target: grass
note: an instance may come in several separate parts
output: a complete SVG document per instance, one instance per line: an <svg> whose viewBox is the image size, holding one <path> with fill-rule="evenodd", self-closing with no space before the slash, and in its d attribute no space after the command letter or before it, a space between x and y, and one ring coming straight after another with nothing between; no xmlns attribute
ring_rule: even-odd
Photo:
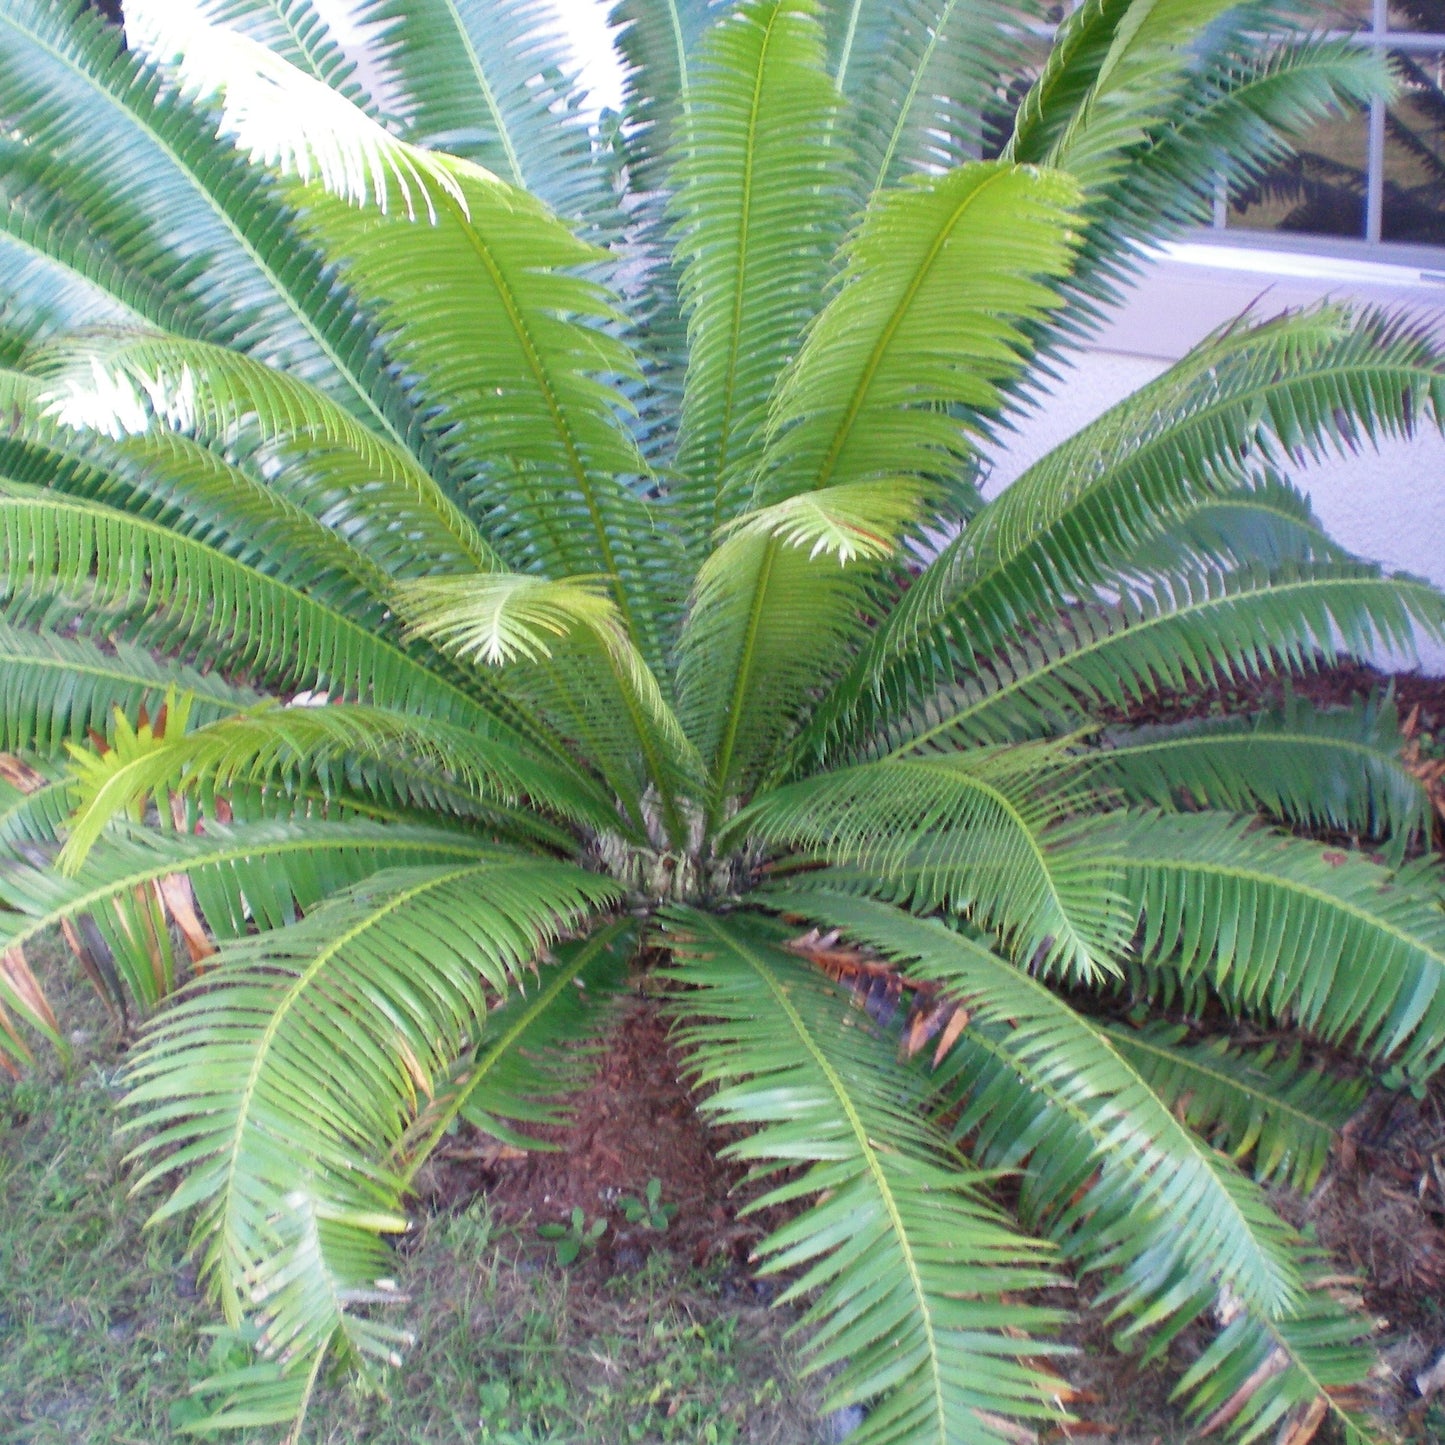
<svg viewBox="0 0 1445 1445"><path fill-rule="evenodd" d="M679 1271L672 1257L654 1252L634 1274L603 1281L589 1268L560 1269L545 1240L497 1229L482 1203L422 1220L398 1260L398 1276L420 1344L381 1402L339 1387L317 1399L303 1439L311 1445L674 1445L812 1445L827 1438L815 1414L816 1399L792 1371L783 1316L739 1295L731 1279ZM51 961L44 978L69 1025L83 1024L69 1076L45 1059L24 1082L0 1084L0 1440L7 1445L163 1445L196 1439L182 1427L195 1410L187 1391L231 1346L204 1333L217 1316L198 1294L182 1228L142 1229L146 1201L130 1199L123 1151L114 1138L118 1061L94 1002ZM271 1445L280 1430L227 1435L239 1445Z"/></svg>

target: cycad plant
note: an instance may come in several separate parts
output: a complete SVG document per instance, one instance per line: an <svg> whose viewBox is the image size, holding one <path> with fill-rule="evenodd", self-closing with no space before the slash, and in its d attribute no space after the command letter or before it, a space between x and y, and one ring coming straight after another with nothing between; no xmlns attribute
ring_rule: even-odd
<svg viewBox="0 0 1445 1445"><path fill-rule="evenodd" d="M1279 160L1291 133L1390 84L1371 55L1292 30L1294 6L1221 0L1087 0L1065 20L996 160L970 158L1038 41L1024 7L985 0L623 0L615 15L629 75L625 112L590 127L542 0L358 0L360 67L306 0L128 4L128 40L73 0L0 0L0 510L5 808L0 1040L18 1069L33 1030L63 1040L24 951L57 923L137 1044L126 1073L139 1185L165 1185L157 1217L191 1216L209 1287L257 1360L205 1386L216 1424L292 1420L334 1367L376 1382L412 1324L389 1281L410 1180L459 1117L511 1138L564 1113L580 1052L645 948L704 1108L790 1219L759 1250L806 1309L804 1347L836 1402L867 1403L859 1443L1012 1441L1066 1412L1050 1285L1071 1279L1108 1313L1123 1346L1159 1353L1191 1323L1212 1339L1179 1386L1184 1405L1210 1428L1303 1441L1326 1416L1363 1431L1349 1392L1368 1370L1367 1330L1261 1186L1310 1184L1361 1090L1277 1039L1285 1026L1409 1079L1428 1076L1445 1050L1445 934L1427 841L1428 803L1398 756L1392 704L1138 728L1125 720L1142 695L1288 671L1445 628L1439 594L1342 554L1284 475L1290 465L1440 420L1445 367L1426 336L1400 321L1333 308L1231 327L982 502L978 441L1029 410L1066 348L1112 305L1145 244L1204 215L1219 178L1245 181ZM850 1004L852 978L878 976L911 1001L894 1032Z"/></svg>

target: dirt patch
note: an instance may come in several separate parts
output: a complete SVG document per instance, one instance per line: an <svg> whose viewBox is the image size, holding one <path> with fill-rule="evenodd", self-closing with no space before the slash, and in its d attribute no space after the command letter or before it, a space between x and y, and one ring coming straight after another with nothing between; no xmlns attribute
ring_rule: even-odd
<svg viewBox="0 0 1445 1445"><path fill-rule="evenodd" d="M766 1217L739 1218L739 1211L756 1192L743 1188L744 1168L717 1157L730 1136L705 1124L682 1077L682 1060L668 1038L668 1023L656 999L636 992L625 1000L605 1041L591 1084L572 1101L572 1125L534 1131L555 1148L521 1155L497 1148L476 1130L467 1127L440 1149L419 1181L424 1200L432 1209L450 1209L483 1192L496 1218L524 1233L540 1224L568 1224L574 1209L581 1209L588 1224L604 1218L608 1227L581 1262L602 1276L638 1269L652 1250L664 1249L685 1267L744 1267L754 1245L772 1225ZM628 1220L623 1200L645 1201L653 1179L661 1205L672 1207L664 1229ZM769 1287L749 1285L750 1292L767 1296Z"/></svg>

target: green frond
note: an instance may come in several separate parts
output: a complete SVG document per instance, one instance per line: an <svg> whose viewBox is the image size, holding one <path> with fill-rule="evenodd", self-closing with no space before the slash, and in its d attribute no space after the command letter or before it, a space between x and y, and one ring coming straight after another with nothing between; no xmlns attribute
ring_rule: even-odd
<svg viewBox="0 0 1445 1445"><path fill-rule="evenodd" d="M128 1071L127 1128L150 1133L136 1152L146 1167L138 1189L179 1170L183 1177L152 1217L162 1219L194 1211L203 1271L233 1325L249 1315L261 1323L260 1353L303 1377L321 1355L332 1351L365 1372L397 1357L400 1331L365 1310L395 1297L382 1236L407 1227L399 1210L402 1182L387 1157L421 1101L479 1028L491 992L509 992L523 967L550 939L616 895L607 881L563 865L501 855L489 859L384 872L331 899L294 926L227 944L201 986L188 990L152 1028Z"/></svg>
<svg viewBox="0 0 1445 1445"><path fill-rule="evenodd" d="M672 171L675 263L681 267L681 297L688 328L688 364L681 410L677 492L690 513L696 541L702 545L727 515L722 498L732 474L751 465L775 384L829 282L833 252L842 234L842 173L834 134L838 97L823 70L822 36L815 0L749 0L709 30L692 65L688 105Z"/></svg>
<svg viewBox="0 0 1445 1445"><path fill-rule="evenodd" d="M1221 1330L1205 1351L1213 1367L1233 1380L1228 1396L1213 1391L1213 1378L1190 1371L1175 1392L1191 1390L1206 1411L1228 1400L1241 1408L1233 1435L1274 1405L1307 1408L1321 1395L1364 1385L1372 1355L1359 1344L1372 1331L1370 1320L1331 1297L1318 1253L1255 1198L1252 1223L1262 1243L1296 1272L1302 1286L1294 1303L1274 1314L1244 1300L1179 1257L1179 1221L1171 1208L1142 1207L1130 1179L1100 1156L1090 1126L1017 1071L1015 1054L1004 1045L1005 1028L974 1025L967 1029L936 1078L945 1102L963 1104L954 1127L987 1166L1022 1170L1019 1208L1025 1220L1045 1230L1083 1273L1102 1276L1101 1304L1112 1307L1116 1346L1126 1351L1144 1345L1144 1359L1157 1359L1185 1326L1205 1324ZM1223 1410L1199 1422L1213 1432L1231 1423ZM1354 1417L1329 1396L1325 1408L1347 1424ZM1267 1357L1271 1365L1265 1376L1251 1377Z"/></svg>
<svg viewBox="0 0 1445 1445"><path fill-rule="evenodd" d="M400 576L416 570L423 555L428 566L471 571L499 568L497 556L473 523L409 451L366 427L341 406L304 381L220 346L145 332L108 332L69 338L31 356L29 368L44 380L39 404L61 424L122 438L171 430L212 446L235 448L240 437L252 464L265 473L268 487L337 533L386 572Z"/></svg>
<svg viewBox="0 0 1445 1445"><path fill-rule="evenodd" d="M1150 803L1162 809L1201 807L1242 813L1258 809L1306 827L1385 840L1393 847L1397 864L1410 840L1429 836L1434 811L1427 789L1404 765L1397 709L1390 698L1325 712L1292 698L1283 709L1257 715L1134 729L1115 734L1106 749L1083 764L1089 784L1132 803Z"/></svg>
<svg viewBox="0 0 1445 1445"><path fill-rule="evenodd" d="M616 826L617 816L606 795L581 774L564 772L548 759L540 760L499 723L482 730L358 705L268 704L187 731L188 701L182 695L172 701L165 736L137 736L118 719L110 751L98 755L73 748L81 803L60 861L71 868L84 858L112 820L166 792L192 791L204 799L239 782L292 788L313 780L324 789L345 784L411 796L418 805L437 807L446 795L445 783L459 783L481 800L514 804L524 797L536 809L601 827ZM426 766L440 787L432 795L404 764L407 759Z"/></svg>
<svg viewBox="0 0 1445 1445"><path fill-rule="evenodd" d="M810 331L775 400L755 495L764 502L827 485L876 477L949 473L969 451L967 415L991 410L1002 382L1018 374L1025 340L1019 323L1040 318L1056 303L1048 282L1068 272L1078 191L1066 176L998 163L977 163L900 187L878 199L845 249L842 283Z"/></svg>
<svg viewBox="0 0 1445 1445"><path fill-rule="evenodd" d="M0 481L0 561L12 614L65 598L70 608L83 607L85 627L165 651L204 636L210 657L227 667L246 670L275 686L315 689L488 728L492 720L481 702L373 630L307 594L303 579L282 580L159 524L98 503Z"/></svg>
<svg viewBox="0 0 1445 1445"><path fill-rule="evenodd" d="M630 124L622 137L638 194L656 191L665 178L666 157L675 153L677 133L690 101L696 51L714 13L722 8L722 0L617 0L608 17L614 29L614 43L625 69L624 112Z"/></svg>
<svg viewBox="0 0 1445 1445"><path fill-rule="evenodd" d="M827 1405L879 1397L856 1434L862 1445L930 1441L945 1445L1009 1440L1007 1417L1052 1417L1050 1378L1030 1363L1049 1351L1036 1337L1056 1323L1049 1311L996 1297L1047 1282L1045 1251L1014 1232L978 1190L986 1178L962 1163L918 1109L913 1083L885 1040L844 1024L846 1007L825 981L779 947L787 933L755 916L720 917L678 908L667 915L670 942L686 961L675 973L690 989L676 998L679 1038L696 1084L710 1088L701 1106L714 1120L754 1131L726 1152L751 1163L759 1176L783 1177L760 1203L791 1201L820 1193L821 1199L758 1247L768 1270L801 1269L785 1301L811 1291L809 1357L813 1369L834 1367Z"/></svg>
<svg viewBox="0 0 1445 1445"><path fill-rule="evenodd" d="M819 751L837 734L855 740L949 681L1066 597L1086 597L1096 588L1117 589L1119 574L1164 570L1163 544L1211 540L1199 510L1209 502L1238 502L1252 472L1415 433L1422 424L1445 416L1445 363L1436 344L1403 319L1329 305L1251 326L1233 323L1033 464L940 552L869 637L843 680L815 716L800 746ZM1290 510L1292 499L1267 481L1250 499ZM1285 518L1286 535L1302 536Z"/></svg>
<svg viewBox="0 0 1445 1445"><path fill-rule="evenodd" d="M820 775L764 794L732 821L722 841L745 836L859 870L875 878L874 892L923 913L945 908L1001 935L1016 958L1037 970L1062 972L1084 980L1110 971L1129 934L1113 863L1095 867L1083 852L1060 844L1070 831L1060 825L1085 796L1067 788L1040 788L1052 760L1048 751L1027 747L1001 750L979 749L942 758L880 762Z"/></svg>
<svg viewBox="0 0 1445 1445"><path fill-rule="evenodd" d="M1044 68L1020 106L1005 154L1009 160L1051 165L1068 171L1093 188L1119 172L1125 152L1172 118L1172 106L1190 87L1190 43L1239 1L1235 0L1087 0L1062 22Z"/></svg>
<svg viewBox="0 0 1445 1445"><path fill-rule="evenodd" d="M38 855L26 863L8 862L0 890L0 951L27 948L65 922L79 927L90 919L130 1000L145 1012L155 1007L170 990L177 975L159 885L173 875L186 874L204 922L218 939L242 938L252 927L281 928L331 894L386 868L470 861L499 851L485 840L432 826L380 825L368 821L330 822L305 819L251 823L226 829L208 819L204 835L131 829L116 833L69 878Z"/></svg>
<svg viewBox="0 0 1445 1445"><path fill-rule="evenodd" d="M841 137L855 164L858 195L865 207L905 176L954 167L979 154L982 113L995 105L998 79L1024 71L1026 31L1020 22L1038 17L1039 7L1027 0L850 0L825 6L830 70L850 106Z"/></svg>
<svg viewBox="0 0 1445 1445"><path fill-rule="evenodd" d="M809 705L810 694L842 660L847 641L856 634L879 563L859 560L846 567L827 556L814 556L765 532L746 528L722 542L705 561L696 581L677 663L679 713L684 727L704 760L712 760L715 795L720 799L744 793L765 764L776 741L792 730Z"/></svg>
<svg viewBox="0 0 1445 1445"><path fill-rule="evenodd" d="M1345 1445L1374 1445L1380 1438L1378 1427L1367 1412L1368 1380L1376 1356L1369 1343L1374 1326L1356 1304L1353 1309L1333 1297L1340 1288L1333 1261L1316 1249L1299 1248L1311 1287L1303 1305L1286 1318L1268 1321L1247 1308L1236 1311L1185 1374L1175 1392L1201 1427L1211 1425L1245 1445L1291 1427L1315 1409Z"/></svg>
<svg viewBox="0 0 1445 1445"><path fill-rule="evenodd" d="M435 1094L413 1124L398 1152L411 1177L453 1120L460 1116L492 1136L518 1147L541 1150L557 1147L525 1134L521 1129L564 1124L571 1118L570 1099L586 1081L600 1031L613 1012L611 1007L624 985L628 964L637 942L637 925L624 920L602 926L587 939L559 946L527 990L525 983L485 1018L477 1048L459 1061L453 1076Z"/></svg>
<svg viewBox="0 0 1445 1445"><path fill-rule="evenodd" d="M155 714L173 689L185 690L193 700L193 717L197 723L205 723L255 705L258 695L174 661L161 662L143 650L119 641L104 650L93 643L44 630L33 632L0 624L0 749L58 756L67 742L82 742L89 734L108 735L116 710L131 718L144 708Z"/></svg>
<svg viewBox="0 0 1445 1445"><path fill-rule="evenodd" d="M310 0L199 0L200 9L212 22L235 29L278 53L283 58L368 112L374 114L377 106L357 72L356 64L337 39L331 27Z"/></svg>
<svg viewBox="0 0 1445 1445"><path fill-rule="evenodd" d="M1231 573L1211 570L1162 577L1112 607L1075 608L1049 629L995 656L969 683L942 691L893 730L881 747L901 754L965 739L995 741L1036 734L1049 725L1071 726L1099 704L1120 709L1150 692L1213 685L1221 677L1248 677L1279 669L1308 670L1345 655L1367 655L1376 648L1411 654L1417 627L1429 638L1445 628L1445 601L1429 584L1405 577L1389 577L1363 564L1310 564L1271 572L1256 567Z"/></svg>
<svg viewBox="0 0 1445 1445"><path fill-rule="evenodd" d="M1263 1183L1281 1183L1307 1194L1318 1181L1339 1132L1363 1103L1369 1088L1369 1079L1344 1077L1319 1065L1305 1065L1299 1044L1287 1052L1274 1043L1251 1049L1235 1046L1224 1036L1191 1043L1184 1025L1157 1024L1138 1029L1106 1024L1102 1028L1117 1050L1140 1072L1152 1089L1194 1129L1214 1141L1238 1160L1251 1160L1254 1176Z"/></svg>
<svg viewBox="0 0 1445 1445"><path fill-rule="evenodd" d="M358 23L385 29L377 48L391 108L408 140L421 147L446 151L482 165L510 184L537 196L559 215L608 229L617 223L617 201L593 152L562 21L550 0L364 0L353 12Z"/></svg>
<svg viewBox="0 0 1445 1445"><path fill-rule="evenodd" d="M1167 1249L1170 1267L1184 1272L1194 1290L1213 1295L1221 1283L1271 1318L1295 1305L1301 1289L1295 1265L1281 1243L1283 1227L1270 1213L1255 1187L1181 1122L1096 1025L1044 985L977 942L934 920L915 918L889 905L802 882L767 890L768 907L812 918L905 963L910 977L938 983L970 1011L966 1038L986 1028L991 1049L1032 1097L1068 1120L1092 1166L1108 1169L1113 1191L1137 1220L1168 1221L1156 1244ZM1152 1285L1146 1277L1119 1286L1125 1310L1143 1306Z"/></svg>
<svg viewBox="0 0 1445 1445"><path fill-rule="evenodd" d="M121 36L78 0L8 0L0 17L0 108L12 135L43 140L46 165L30 182L33 201L63 220L66 262L129 305L160 291L169 301L162 315L143 311L151 324L242 349L321 388L395 440L410 445L413 425L405 399L379 359L376 333L334 281L325 260L298 234L271 181L215 136L215 122L162 83L160 76L121 48ZM69 244L77 230L91 245Z"/></svg>
<svg viewBox="0 0 1445 1445"><path fill-rule="evenodd" d="M948 407L988 408L997 393L996 382L1017 370L1018 319L1043 313L1052 295L1040 280L1067 268L1074 191L1064 178L1004 166L973 165L903 189L869 212L848 248L842 285L816 322L778 392L753 497L765 505L829 485L935 474L957 464L966 445L966 427ZM704 757L715 757L714 773L723 796L757 765L758 743L792 722L807 686L819 684L836 655L830 643L857 630L857 586L815 587L806 607L817 642L799 654L797 600L807 570L779 551L782 544L733 539L705 564L681 647L680 686L698 730L688 726ZM744 713L769 719L769 731L754 736Z"/></svg>
<svg viewBox="0 0 1445 1445"><path fill-rule="evenodd" d="M53 761L42 758L21 758L27 765L42 764L35 770L42 780L34 789L20 789L8 778L0 778L0 847L11 853L24 854L24 845L35 843L51 844L60 835L74 807L73 779L57 769Z"/></svg>
<svg viewBox="0 0 1445 1445"><path fill-rule="evenodd" d="M1159 815L1116 814L1085 826L1080 844L1098 859L1113 858L1124 869L1123 890L1144 917L1143 954L1171 960L1186 976L1199 976L1244 1004L1294 1022L1329 1042L1344 1042L1375 1059L1391 1058L1412 1074L1428 1074L1445 1056L1445 927L1438 870L1429 858L1392 873L1356 854L1286 837L1220 814Z"/></svg>

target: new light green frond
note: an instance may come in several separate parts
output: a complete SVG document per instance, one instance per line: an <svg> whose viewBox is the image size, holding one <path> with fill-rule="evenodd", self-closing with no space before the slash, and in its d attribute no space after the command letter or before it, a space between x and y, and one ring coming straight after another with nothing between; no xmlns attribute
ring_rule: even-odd
<svg viewBox="0 0 1445 1445"><path fill-rule="evenodd" d="M1059 846L1059 824L1070 808L1085 801L1080 793L1039 787L1050 757L1030 748L955 754L946 758L881 762L824 774L765 794L733 820L728 832L854 867L876 878L875 892L923 913L946 908L998 933L1023 964L1086 979L1114 969L1113 957L1128 938L1114 864L1094 866L1077 850Z"/></svg>
<svg viewBox="0 0 1445 1445"><path fill-rule="evenodd" d="M465 513L409 451L368 428L338 404L303 381L223 347L144 332L93 333L50 347L31 358L31 369L43 377L46 409L62 424L119 437L172 430L212 446L245 447L273 490L335 531L386 571L403 575L417 567L419 550L431 567L484 571L501 566L494 552Z"/></svg>
<svg viewBox="0 0 1445 1445"><path fill-rule="evenodd" d="M1068 177L1000 163L978 163L899 187L871 208L845 250L841 285L813 325L775 400L767 444L755 493L764 502L827 485L892 475L930 475L953 470L969 449L968 423L948 408L986 414L997 401L999 383L1018 374L1025 342L1018 323L1043 316L1056 302L1048 283L1069 267L1078 194Z"/></svg>
<svg viewBox="0 0 1445 1445"><path fill-rule="evenodd" d="M1284 1183L1305 1194L1315 1187L1338 1135L1365 1100L1369 1079L1343 1077L1317 1064L1306 1065L1298 1045L1288 1052L1272 1043L1253 1050L1235 1046L1224 1036L1191 1043L1184 1025L1158 1024L1139 1029L1105 1024L1106 1035L1168 1105L1178 1111L1190 1127L1216 1141L1238 1160L1250 1160L1255 1177L1265 1183Z"/></svg>
<svg viewBox="0 0 1445 1445"><path fill-rule="evenodd" d="M822 67L822 35L815 0L749 0L711 28L692 65L688 106L673 166L674 261L681 266L681 296L688 327L688 363L681 411L678 461L681 497L696 514L694 528L703 542L737 503L724 510L721 496L732 473L750 462L774 386L829 281L832 255L842 232L842 174L834 130L839 100Z"/></svg>
<svg viewBox="0 0 1445 1445"><path fill-rule="evenodd" d="M1167 1245L1173 1267L1185 1271L1195 1289L1212 1295L1221 1283L1267 1316L1283 1315L1301 1295L1298 1272L1282 1242L1283 1226L1270 1214L1256 1188L1185 1126L1095 1024L1038 981L973 940L933 920L915 918L885 904L803 884L769 890L768 906L810 917L905 963L910 977L937 982L966 1005L977 1027L989 1027L999 1057L1029 1093L1068 1119L1088 1139L1094 1168L1102 1164L1118 1182L1115 1191L1137 1218L1167 1223ZM1140 1304L1149 1288L1135 1283L1129 1293Z"/></svg>
<svg viewBox="0 0 1445 1445"><path fill-rule="evenodd" d="M368 1373L397 1354L398 1332L364 1310L386 1299L390 1264L380 1236L406 1228L399 1211L402 1182L386 1158L418 1107L418 1091L431 1087L480 1026L490 992L509 992L520 970L549 939L616 895L607 881L563 865L501 855L486 860L385 872L333 899L294 926L227 945L201 987L188 992L152 1029L128 1072L128 1128L153 1131L137 1151L148 1167L137 1188L180 1169L184 1177L154 1214L160 1219L195 1210L204 1273L233 1324L252 1314L262 1326L261 1351L303 1375L321 1353L333 1349Z"/></svg>
<svg viewBox="0 0 1445 1445"><path fill-rule="evenodd" d="M170 791L201 790L206 797L237 782L267 782L285 787L315 779L324 789L345 783L401 796L435 808L446 795L445 783L459 783L478 798L512 804L525 797L533 807L605 827L617 820L606 796L581 773L566 771L549 759L540 760L503 724L465 727L359 705L266 705L186 731L186 699L174 702L165 737L147 736L98 756L74 748L81 803L59 862L67 869L79 865L110 822L150 797ZM422 763L439 786L434 794L406 765Z"/></svg>
<svg viewBox="0 0 1445 1445"><path fill-rule="evenodd" d="M845 566L857 560L879 562L894 556L904 535L920 520L929 489L915 478L888 479L842 484L800 494L741 515L724 525L725 535L774 540L794 549L807 550L810 562L821 555Z"/></svg>
<svg viewBox="0 0 1445 1445"><path fill-rule="evenodd" d="M1143 952L1174 962L1185 975L1203 978L1242 1003L1292 1020L1327 1041L1345 1040L1375 1059L1392 1059L1411 1073L1429 1074L1445 1054L1445 933L1438 872L1429 858L1393 873L1354 853L1295 840L1220 814L1159 815L1122 814L1090 823L1083 843L1097 859L1111 858L1124 868L1123 891L1144 918Z"/></svg>
<svg viewBox="0 0 1445 1445"><path fill-rule="evenodd" d="M402 586L395 594L398 607L408 620L408 635L425 637L456 656L495 668L522 658L535 662L552 656L557 642L580 628L596 632L615 623L617 608L598 583L584 579L553 580L524 574L496 574L477 576L421 579Z"/></svg>
<svg viewBox="0 0 1445 1445"><path fill-rule="evenodd" d="M642 797L649 782L659 790L669 836L680 846L686 832L678 805L678 788L694 790L701 780L703 767L647 664L622 627L616 606L595 583L582 579L559 581L512 574L417 581L399 590L396 605L410 620L410 633L428 638L446 651L473 662L505 668L501 684L580 748L627 804L635 821L645 828Z"/></svg>
<svg viewBox="0 0 1445 1445"><path fill-rule="evenodd" d="M754 1131L727 1151L766 1177L795 1169L760 1202L786 1202L820 1193L821 1199L759 1246L769 1269L803 1271L783 1299L813 1291L808 1349L812 1368L839 1367L830 1384L827 1407L879 1396L856 1435L861 1445L984 1445L1010 1439L1003 1416L1039 1419L1055 1415L1048 1376L1029 1363L1049 1351L1036 1337L1052 1327L1052 1315L1038 1306L1000 1302L996 1293L1042 1285L1047 1254L1012 1230L978 1190L984 1179L955 1157L921 1111L910 1079L887 1043L860 1028L844 1029L842 1000L817 974L779 948L787 933L755 916L720 917L678 908L667 915L670 939L685 961L675 972L691 988L677 998L678 1036L694 1079L709 1090L701 1107L716 1120Z"/></svg>
<svg viewBox="0 0 1445 1445"><path fill-rule="evenodd" d="M1090 784L1129 802L1146 802L1167 810L1196 806L1238 812L1260 809L1306 827L1391 841L1398 862L1410 840L1429 836L1433 810L1427 789L1404 765L1397 708L1389 697L1380 703L1360 702L1350 708L1323 712L1291 699L1283 709L1246 718L1194 721L1172 726L1144 727L1115 734L1107 748L1081 765Z"/></svg>
<svg viewBox="0 0 1445 1445"><path fill-rule="evenodd" d="M1161 579L1113 607L1075 607L1052 628L990 659L975 680L943 691L908 717L882 745L900 754L964 739L995 741L1038 734L1041 722L1066 725L1099 704L1122 708L1151 691L1213 685L1220 676L1249 677L1277 669L1308 670L1344 655L1368 655L1377 647L1411 653L1416 627L1428 638L1445 628L1445 603L1428 584L1404 577L1388 577L1362 564L1311 564L1277 570L1199 571Z"/></svg>

